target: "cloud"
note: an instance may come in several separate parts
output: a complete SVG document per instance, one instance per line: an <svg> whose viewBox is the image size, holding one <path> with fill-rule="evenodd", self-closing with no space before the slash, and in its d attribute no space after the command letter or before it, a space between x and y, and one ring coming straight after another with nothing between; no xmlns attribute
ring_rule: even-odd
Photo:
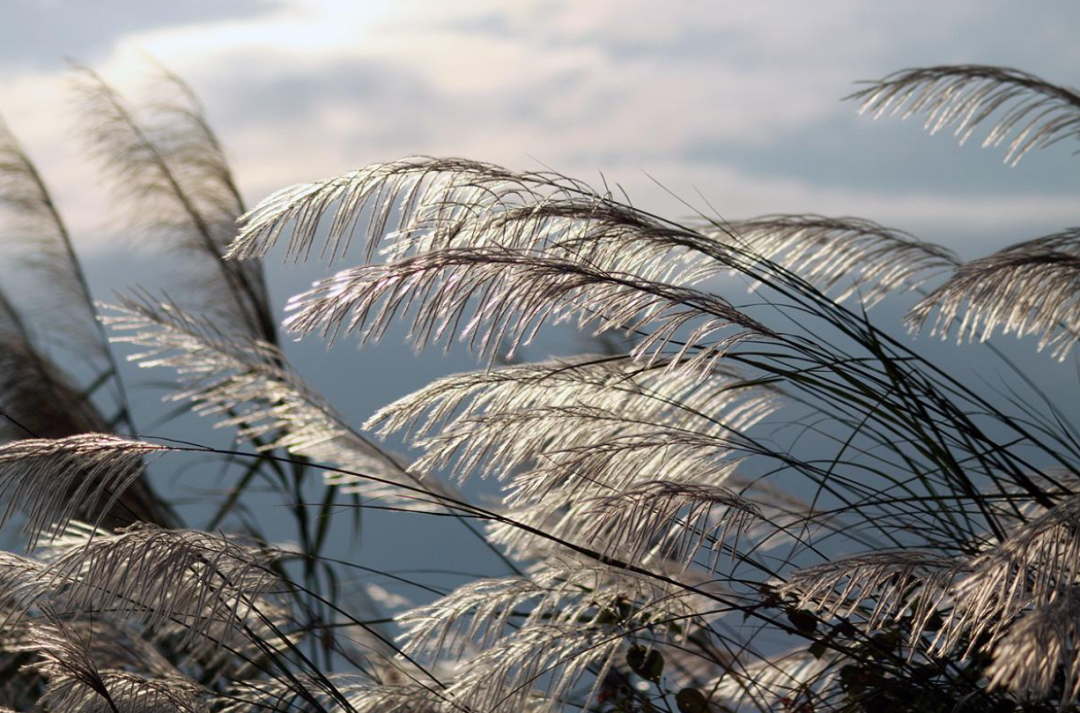
<svg viewBox="0 0 1080 713"><path fill-rule="evenodd" d="M0 27L0 66L32 68L56 68L67 55L87 61L97 60L119 39L129 34L154 28L204 24L222 19L252 17L271 11L280 4L275 0L234 0L226 3L215 0L187 0L183 2L152 3L138 0L97 0L90 2L75 0L7 0L3 5Z"/></svg>
<svg viewBox="0 0 1080 713"><path fill-rule="evenodd" d="M1069 204L1080 184L1064 162L1030 162L1045 174L1000 172L995 155L977 158L906 127L855 121L852 107L838 101L858 78L875 77L902 66L949 61L1008 61L1056 76L1066 75L1076 54L1069 43L1041 48L1033 33L1058 27L1063 21L1000 2L869 4L830 0L805 5L765 0L759 3L537 0L501 3L492 0L363 2L296 0L274 4L247 2L244 11L190 10L181 15L126 21L94 34L95 46L110 49L96 65L110 80L134 90L148 52L181 74L198 90L228 147L248 197L255 200L281 185L338 173L365 163L411 154L464 155L519 167L534 167L532 156L555 168L588 178L600 172L627 185L640 205L679 209L642 171L648 171L688 198L699 188L731 216L782 210L855 213L909 227L943 225L963 231L1069 219ZM70 141L61 75L45 68L22 68L0 86L0 109L41 161L78 229L94 233L104 199ZM148 6L131 0L108 0L124 7Z"/></svg>

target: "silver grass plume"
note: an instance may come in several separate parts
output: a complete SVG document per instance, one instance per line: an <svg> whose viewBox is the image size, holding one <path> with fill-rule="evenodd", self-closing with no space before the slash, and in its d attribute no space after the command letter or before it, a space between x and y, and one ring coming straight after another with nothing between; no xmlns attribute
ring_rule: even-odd
<svg viewBox="0 0 1080 713"><path fill-rule="evenodd" d="M263 200L242 219L241 231L228 251L228 257L242 260L264 256L277 242L282 232L292 228L287 255L293 260L307 259L327 214L333 212L321 253L330 263L346 254L357 231L363 227L365 256L373 257L385 237L414 237L442 224L453 230L462 220L503 208L514 207L544 199L551 194L570 196L591 192L583 184L553 173L517 173L492 164L456 158L410 157L392 163L376 164L323 181L284 188Z"/></svg>
<svg viewBox="0 0 1080 713"><path fill-rule="evenodd" d="M85 395L72 382L69 376L59 369L56 363L40 350L29 327L4 294L0 293L0 395L7 418L0 419L0 432L5 440L30 437L53 437L68 436L90 431L104 431L108 428L104 418Z"/></svg>
<svg viewBox="0 0 1080 713"><path fill-rule="evenodd" d="M172 401L192 401L194 413L218 419L218 426L242 426L237 436L244 441L265 438L260 450L280 449L317 458L333 452L334 457L319 459L362 470L372 468L380 453L347 427L345 420L318 394L312 391L301 379L276 346L252 339L246 334L228 334L218 329L212 322L184 311L173 302L156 302L145 294L122 298L117 304L103 306L109 312L102 321L115 332L111 341L143 349L127 358L144 368L170 368L176 372L180 389L165 398Z"/></svg>
<svg viewBox="0 0 1080 713"><path fill-rule="evenodd" d="M1065 665L1066 685L1064 700L1074 700L1080 690L1080 659L1077 655L1075 584L1077 579L1078 543L1073 525L1078 502L1074 497L1019 528L1009 539L975 558L958 558L917 551L877 552L847 557L793 572L777 592L797 596L797 605L840 618L860 614L869 632L910 612L913 617L909 637L912 647L926 632L932 614L946 612L939 632L933 635L931 650L944 657L965 639L969 651L975 649L993 651L993 663L987 671L992 687L1005 687L1021 695L1043 698L1049 694L1060 666Z"/></svg>
<svg viewBox="0 0 1080 713"><path fill-rule="evenodd" d="M605 392L605 387L634 389L634 383L625 369L626 358L584 355L570 359L559 359L456 374L437 379L377 411L363 426L383 437L402 430L408 440L419 441L445 428L447 423L468 418L489 411L499 411L542 403L556 406L562 396L593 384L596 392ZM551 399L542 395L549 391L555 394Z"/></svg>
<svg viewBox="0 0 1080 713"><path fill-rule="evenodd" d="M794 571L777 590L781 595L795 595L798 607L836 617L851 617L857 614L864 618L866 630L874 630L909 613L913 620L910 635L912 646L923 633L931 616L942 606L949 603L948 596L959 577L971 570L971 564L966 559L915 550L873 552L853 555Z"/></svg>
<svg viewBox="0 0 1080 713"><path fill-rule="evenodd" d="M381 683L362 676L349 674L332 674L325 677L354 710L369 713L435 713L462 711L437 690L419 683ZM308 675L299 675L292 679L247 680L237 682L228 691L228 700L218 709L219 713L258 713L293 710L313 700L322 706L331 706L331 710L339 710L340 702L337 696L329 693L324 682Z"/></svg>
<svg viewBox="0 0 1080 713"><path fill-rule="evenodd" d="M594 488L583 487L571 479L565 487L550 488L537 498L521 497L519 492L528 487L541 469L533 469L515 477L508 487L505 502L514 519L514 523L492 522L487 525L490 540L504 548L515 557L527 560L540 560L567 553L561 541L589 548L606 543L590 531L594 524L592 508L598 498L596 493L617 493L637 487L637 483L614 487L600 485ZM747 519L739 533L740 549L750 548L763 553L792 541L810 511L806 503L781 501L775 505L769 502L753 503L762 514ZM710 567L718 565L718 560L703 559L698 561L703 566L699 572L687 571L687 561L668 559L678 550L676 537L688 533L681 520L673 520L664 540L659 537L648 553L649 568L688 583L696 576L704 576ZM709 482L727 483L731 487L753 489L756 484L734 474L735 464L722 468L714 467L700 474L699 482L676 482L669 486L676 490L681 486L726 489L722 486L707 486ZM711 533L706 539L709 549L722 546ZM522 525L541 531L556 541L528 532ZM722 547L727 551L734 541ZM781 535L786 529L794 532Z"/></svg>
<svg viewBox="0 0 1080 713"><path fill-rule="evenodd" d="M926 114L925 127L932 133L950 127L963 144L981 124L990 124L982 146L998 146L1008 141L1005 161L1013 166L1032 149L1045 147L1070 138L1080 138L1080 95L1074 90L1049 83L1033 75L1010 68L980 65L955 65L914 69L897 72L853 94L848 98L860 101L860 110L876 117L899 114L906 118L919 114Z"/></svg>
<svg viewBox="0 0 1080 713"><path fill-rule="evenodd" d="M217 670L222 677L239 678L256 675L265 669L263 659L284 659L309 637L295 611L284 603L277 591L253 599L252 613L244 619L243 628L236 628L236 619L219 617L208 620L208 625L197 637L191 638L189 626L174 621L166 625L156 634L162 640L183 641L185 658L200 662L204 670Z"/></svg>
<svg viewBox="0 0 1080 713"><path fill-rule="evenodd" d="M0 395L6 415L0 429L7 438L44 437L51 438L111 430L111 423L134 431L126 391L103 330L97 319L89 287L65 224L40 174L17 140L0 119L0 205L8 210L4 211L6 237L15 247L14 254L19 265L41 276L50 288L34 298L51 308L35 312L35 320L44 322L50 334L74 335L73 343L64 345L86 355L98 373L92 385L80 390L46 353L31 328L4 294L0 294L0 334L3 344L0 354ZM169 524L175 520L144 480L134 483L103 522L108 526L117 526L140 520ZM92 401L93 392L102 382L114 384L119 411L112 422L100 413Z"/></svg>
<svg viewBox="0 0 1080 713"><path fill-rule="evenodd" d="M209 693L196 683L177 672L167 677L154 678L118 669L102 668L90 651L91 642L80 637L59 619L53 617L50 624L38 623L31 628L24 644L16 649L33 653L38 659L30 666L45 677L48 684L39 702L48 710L61 710L76 713L155 713L164 709L181 713L205 713L209 710L205 702Z"/></svg>
<svg viewBox="0 0 1080 713"><path fill-rule="evenodd" d="M922 328L936 311L930 332L947 339L955 325L958 340L987 341L998 328L1005 334L1015 333L1018 338L1039 334L1038 349L1048 349L1059 360L1064 360L1080 335L1080 229L1070 229L1062 232L1013 245L989 256L972 261L958 268L948 280L914 306L906 318L912 331Z"/></svg>
<svg viewBox="0 0 1080 713"><path fill-rule="evenodd" d="M688 432L682 429L648 425L616 417L613 413L596 410L574 409L572 419L563 411L555 421L567 428L586 425L592 417L599 427L597 432L580 438L564 439L556 445L540 447L536 452L537 464L526 472L514 475L507 489L507 503L522 505L562 493L573 496L635 487L639 483L661 477L672 483L723 483L732 480L741 458L734 455L736 439ZM557 434L557 426L552 425L551 432ZM479 450L470 446L469 453Z"/></svg>
<svg viewBox="0 0 1080 713"><path fill-rule="evenodd" d="M702 548L712 551L708 569L715 570L725 547L734 552L737 548L739 537L752 521L763 516L755 504L725 488L705 485L657 480L640 483L625 491L597 498L585 505L584 514L590 521L587 532L590 539L599 541L606 553L633 562L646 562L653 554L682 563L685 568L689 568Z"/></svg>
<svg viewBox="0 0 1080 713"><path fill-rule="evenodd" d="M1 638L5 650L18 650L33 651L42 632L52 635L62 631L66 639L80 644L90 658L101 668L129 671L156 678L167 678L181 675L180 670L163 655L154 642L144 636L141 630L105 613L96 613L92 616L62 616L52 602L43 601L36 607L43 613L8 624Z"/></svg>
<svg viewBox="0 0 1080 713"><path fill-rule="evenodd" d="M56 439L28 439L0 445L0 495L10 500L2 522L7 522L17 507L27 516L24 530L28 537L28 547L32 549L46 526L62 527L79 513L86 513L99 521L119 501L127 488L139 478L145 467L145 458L166 451L165 447L104 434L91 433Z"/></svg>
<svg viewBox="0 0 1080 713"><path fill-rule="evenodd" d="M0 644L5 652L21 657L23 663L16 677L7 679L8 691L21 690L34 700L46 692L44 688L45 678L37 664L45 663L37 655L41 648L48 652L59 636L81 651L76 660L88 659L100 671L122 671L145 678L178 680L183 676L174 664L169 662L154 643L143 637L136 627L131 627L103 612L95 613L85 618L60 616L48 601L42 600L34 608L38 612L16 620L12 617L7 620L0 636ZM5 702L13 699L10 694L0 693ZM17 605L15 611L21 615L23 606Z"/></svg>
<svg viewBox="0 0 1080 713"><path fill-rule="evenodd" d="M688 620L696 618L702 602L690 593L645 576L579 557L553 557L534 565L527 576L480 580L460 587L450 594L428 605L412 609L396 618L404 627L402 638L406 653L454 659L489 648L506 637L532 626L576 625L582 628L601 627L616 619L623 625L641 625L658 622L657 629L669 628L663 623L673 619ZM634 601L634 609L619 605Z"/></svg>
<svg viewBox="0 0 1080 713"><path fill-rule="evenodd" d="M153 679L119 670L101 670L91 685L75 675L65 676L58 666L54 669L53 680L39 701L50 710L62 710L74 713L157 713L174 710L178 713L209 713L210 709L204 700L212 697L196 682L181 676L165 679Z"/></svg>
<svg viewBox="0 0 1080 713"><path fill-rule="evenodd" d="M628 356L585 355L445 376L377 411L364 425L384 437L400 430L417 445L434 435L482 415L527 411L538 408L589 407L620 414L625 419L660 425L685 425L689 419L696 428L703 429L720 413L731 420L731 429L746 430L779 407L779 392L749 382L738 372L726 367L714 370L704 378L667 370L663 364L643 369Z"/></svg>
<svg viewBox="0 0 1080 713"><path fill-rule="evenodd" d="M199 261L198 280L204 288L201 294L216 296L203 305L207 311L265 341L275 341L275 329L260 265L222 261L221 257L235 233L235 223L245 208L218 139L209 126L202 109L190 88L173 75L164 72L158 82L160 97L148 107L134 108L112 87L88 67L76 66L76 89L82 102L85 132L90 149L123 192L143 230L160 233L182 246Z"/></svg>
<svg viewBox="0 0 1080 713"><path fill-rule="evenodd" d="M864 219L845 217L834 218L816 215L769 215L725 224L725 231L707 230L718 238L749 249L763 258L785 266L823 291L839 290L836 299L839 303L856 295L868 309L891 293L916 290L935 276L959 266L961 262L953 252L941 246L919 240L906 232L888 228Z"/></svg>
<svg viewBox="0 0 1080 713"><path fill-rule="evenodd" d="M734 467L738 439L645 421L605 408L571 404L563 406L540 406L457 419L439 435L417 443L426 449L416 463L417 472L430 473L447 466L460 481L472 473L511 482L507 492L510 502L520 503L537 500L560 488L584 495L587 491L624 487L639 480L660 475L666 458L686 457L665 471L673 479L724 481ZM583 401L588 392L578 395Z"/></svg>
<svg viewBox="0 0 1080 713"><path fill-rule="evenodd" d="M523 710L542 684L542 698L558 706L587 673L596 677L591 690L585 697L586 704L592 700L623 641L623 636L614 629L583 629L577 626L546 624L526 628L486 649L470 661L470 665L450 686L449 692L454 702L472 709L495 712Z"/></svg>
<svg viewBox="0 0 1080 713"><path fill-rule="evenodd" d="M355 430L324 397L305 383L276 346L253 339L247 333L226 334L209 321L187 313L172 302L157 302L144 295L121 298L119 304L106 306L104 321L114 332L113 342L133 345L144 350L128 357L142 368L173 368L181 388L166 398L173 401L190 401L196 414L217 419L218 427L238 427L238 439L255 442L261 451L279 449L323 463L415 487L421 484L401 462ZM342 473L326 473L327 482L343 486L347 492L357 492L419 510L438 509L437 500L458 497L452 487L432 481L422 485L434 494L435 503L393 485Z"/></svg>
<svg viewBox="0 0 1080 713"><path fill-rule="evenodd" d="M712 693L710 700L718 704L743 708L751 706L761 711L781 710L788 701L794 701L811 690L817 696L822 696L837 685L837 663L843 660L830 651L823 656L815 656L804 648L773 656L757 658L749 662L733 662L722 676L702 688Z"/></svg>
<svg viewBox="0 0 1080 713"><path fill-rule="evenodd" d="M411 610L397 618L404 627L405 651L413 655L426 652L435 657L442 655L453 659L461 656L468 647L475 646L484 650L502 638L512 616L528 611L522 608L534 599L540 600L546 596L548 590L526 577L511 577L499 579L483 579L464 585L453 592L429 605Z"/></svg>
<svg viewBox="0 0 1080 713"><path fill-rule="evenodd" d="M1023 698L1046 699L1058 682L1059 672L1064 671L1061 711L1066 708L1065 701L1076 701L1080 694L1080 605L1075 587L1068 586L1055 593L1053 600L1037 608L1014 623L1000 640L994 650L992 664L986 669L990 688L1004 687Z"/></svg>
<svg viewBox="0 0 1080 713"><path fill-rule="evenodd" d="M446 377L380 410L367 424L383 435L404 429L414 444L425 449L414 469L425 474L449 465L453 475L461 480L473 473L508 480L507 503L516 508L564 494L577 499L609 494L663 474L668 479L721 484L734 466L742 432L777 408L776 396L765 388L749 387L732 373L717 373L705 380L679 372L635 367L629 358L580 357Z"/></svg>
<svg viewBox="0 0 1080 713"><path fill-rule="evenodd" d="M4 628L9 635L14 620L50 589L46 574L46 566L43 562L8 552L0 552L0 611L5 613ZM8 641L7 637L1 639L6 646Z"/></svg>
<svg viewBox="0 0 1080 713"><path fill-rule="evenodd" d="M264 256L286 229L292 227L287 256L295 260L308 258L326 215L334 212L321 253L331 263L345 254L359 232L368 261L381 250L391 262L442 250L476 248L532 252L554 258L573 261L611 273L630 274L647 281L692 284L746 262L746 256L721 241L641 213L573 179L553 172L513 172L495 165L456 158L411 157L387 164L377 164L328 180L290 187L271 196L243 218L241 230L228 255L239 259Z"/></svg>
<svg viewBox="0 0 1080 713"><path fill-rule="evenodd" d="M660 221L595 193L582 193L571 197L539 195L532 202L519 205L497 205L486 211L475 210L449 222L418 223L409 234L399 235L383 250L392 262L413 255L452 248L498 247L515 250L542 252L553 257L577 261L614 273L633 274L644 280L691 286L722 273L733 264L741 264L746 258L741 248L730 248L722 241Z"/></svg>
<svg viewBox="0 0 1080 713"><path fill-rule="evenodd" d="M100 370L109 369L106 339L96 324L96 313L86 280L66 226L41 175L7 125L0 118L0 204L3 228L0 232L11 251L7 254L22 267L38 276L49 288L37 292L34 297L49 306L34 315L35 319L48 319L55 330L68 338L75 337L73 345L96 357Z"/></svg>
<svg viewBox="0 0 1080 713"><path fill-rule="evenodd" d="M285 593L285 585L270 567L275 555L267 549L199 531L165 529L143 524L112 534L101 532L53 550L42 578L52 587L52 606L62 613L80 614L104 610L119 619L139 622L152 632L179 626L184 647L196 646L209 636L215 648L233 634L244 635L249 620L258 620L265 597Z"/></svg>
<svg viewBox="0 0 1080 713"><path fill-rule="evenodd" d="M1080 533L1075 526L1080 513L1080 497L1072 496L1035 518L1019 526L1006 540L991 547L972 561L970 573L954 585L950 592L954 607L934 641L935 651L946 653L958 645L965 634L971 642L967 648L988 649L1015 625L1014 619L1020 617L1019 621L1051 603L1072 587L1080 576Z"/></svg>
<svg viewBox="0 0 1080 713"><path fill-rule="evenodd" d="M507 483L505 501L515 518L554 536L589 547L596 534L583 532L596 519L590 499L614 497L645 482L661 479L684 482L688 487L722 487L739 461L739 449L748 447L741 434L777 407L777 395L764 387L750 386L736 372L718 371L708 377L668 371L661 364L651 369L637 366L627 357L607 358L581 357L446 377L380 410L366 425L380 428L380 435L403 429L424 452L414 466L418 473L432 473L446 466L460 480L472 473L495 475ZM533 537L519 528L509 527L495 539L517 553Z"/></svg>
<svg viewBox="0 0 1080 713"><path fill-rule="evenodd" d="M530 340L544 322L576 320L581 329L593 324L597 334L610 330L653 330L634 347L634 356L649 365L664 356L670 368L707 372L729 348L746 339L775 336L771 331L713 294L640 279L633 275L613 274L573 261L505 250L475 248L434 251L386 265L369 265L343 271L290 301L291 315L285 323L288 330L303 335L317 330L332 338L342 331L357 332L362 343L380 338L399 311L413 314L410 336L419 350L429 342L458 335L490 360L501 346L509 345L510 352ZM676 350L666 351L673 339L685 329L691 330ZM739 326L743 331L717 338L717 333ZM482 304L474 304L473 297L483 297Z"/></svg>
<svg viewBox="0 0 1080 713"><path fill-rule="evenodd" d="M49 358L38 349L28 328L4 295L0 292L0 400L3 415L0 419L0 438L7 440L74 437L82 434L108 431L110 425L92 402L89 394L75 386L67 375ZM103 513L90 510L95 501L71 500L76 506L75 515L85 519L98 519L106 527L117 527L136 521L153 522L167 526L176 522L168 508L154 493L145 479L137 478ZM68 485L76 489L85 484L80 481L68 479Z"/></svg>

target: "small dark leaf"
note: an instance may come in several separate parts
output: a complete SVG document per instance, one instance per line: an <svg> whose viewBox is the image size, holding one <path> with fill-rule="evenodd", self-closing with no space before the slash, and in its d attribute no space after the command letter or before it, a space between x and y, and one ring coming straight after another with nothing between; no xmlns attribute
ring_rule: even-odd
<svg viewBox="0 0 1080 713"><path fill-rule="evenodd" d="M659 651L640 646L632 646L626 656L627 663L633 672L643 678L654 682L658 682L663 672L664 666L664 660Z"/></svg>
<svg viewBox="0 0 1080 713"><path fill-rule="evenodd" d="M676 698L676 702L680 713L706 713L709 709L708 698L700 691L693 688L684 688L677 693Z"/></svg>
<svg viewBox="0 0 1080 713"><path fill-rule="evenodd" d="M822 658L828 650L827 642L823 640L817 640L809 647L808 652L816 659Z"/></svg>
<svg viewBox="0 0 1080 713"><path fill-rule="evenodd" d="M808 635L815 633L817 626L817 617L811 612L804 610L792 610L787 613L787 618L791 623L801 634Z"/></svg>

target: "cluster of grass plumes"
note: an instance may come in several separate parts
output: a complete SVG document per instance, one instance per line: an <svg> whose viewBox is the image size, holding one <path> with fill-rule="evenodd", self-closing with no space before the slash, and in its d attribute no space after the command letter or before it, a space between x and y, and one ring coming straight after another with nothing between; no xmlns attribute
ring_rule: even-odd
<svg viewBox="0 0 1080 713"><path fill-rule="evenodd" d="M666 219L554 172L522 173L463 159L410 158L279 191L246 214L217 141L188 89L168 75L172 99L139 112L93 74L81 69L93 150L139 204L140 227L165 235L210 269L187 305L141 292L95 308L64 225L35 169L8 133L0 137L0 184L26 252L60 277L85 315L83 330L97 348L100 376L81 386L52 361L12 304L1 302L4 445L0 445L0 482L12 511L23 510L27 553L0 553L0 705L56 711L342 711L482 713L573 708L594 711L850 710L988 711L1073 709L1080 703L1079 441L1054 404L1004 409L874 326L864 310L896 293L921 292L908 324L986 341L997 330L1031 336L1062 360L1080 334L1078 236L1070 229L964 264L951 251L863 219L778 214L742 221ZM482 358L484 369L442 378L352 425L292 367L279 345L258 261L287 236L290 258L363 259L292 299L283 327L294 335L374 341L401 319L417 347L462 340ZM370 505L453 519L499 555L507 576L468 582L388 621L377 595L358 603L341 597L341 568L365 565L322 556L332 518ZM988 123L988 145L1010 140L1009 160L1078 134L1080 96L1017 71L963 65L902 72L855 94L873 114L926 112L930 129L954 127L962 139ZM169 398L235 432L236 446L222 449L138 437L115 358L98 325L141 367L171 371L178 385ZM187 527L148 486L144 473L158 461L212 456L243 465L209 523ZM277 548L233 520L256 478L275 486L296 521L297 544ZM594 334L604 352L518 364L503 358L559 322ZM731 273L754 285L770 309L741 308L716 288ZM473 502L456 486L474 476L498 481L499 504ZM322 477L326 494L315 514L302 500L305 487ZM396 456L378 441L401 436L417 457ZM110 385L115 417L100 412Z"/></svg>

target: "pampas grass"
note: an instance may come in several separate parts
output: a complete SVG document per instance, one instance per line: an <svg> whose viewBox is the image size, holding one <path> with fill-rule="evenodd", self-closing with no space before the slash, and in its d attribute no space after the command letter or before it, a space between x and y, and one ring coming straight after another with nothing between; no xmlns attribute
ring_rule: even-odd
<svg viewBox="0 0 1080 713"><path fill-rule="evenodd" d="M907 324L979 340L1010 332L1064 360L1076 340L1076 231L1067 229L965 264L947 249L861 218L779 214L731 222L700 215L685 221L656 216L556 172L521 172L468 159L408 158L281 190L246 212L221 147L190 90L171 74L158 79L168 98L138 108L86 68L78 71L91 149L137 205L142 229L163 233L209 268L186 303L138 292L95 307L63 223L31 161L7 132L0 133L0 190L25 234L20 245L61 275L73 303L109 331L111 346L96 334L102 383L111 383L119 417L100 415L105 395L75 381L39 346L16 306L3 301L1 484L11 512L24 511L27 552L0 557L0 607L8 624L0 637L0 704L51 711L372 711L385 712L836 710L1067 710L1080 704L1077 615L1080 442L1055 408L999 403L941 369L869 319L868 308L913 291L921 293ZM374 342L402 320L417 349L463 342L486 366L440 379L353 425L291 365L278 340L258 259L277 252L293 260L355 261L291 300L283 328L299 338ZM926 114L928 129L954 128L961 140L988 126L987 145L1008 144L1007 160L1078 137L1080 102L1077 93L1015 70L967 65L902 71L853 95L873 116ZM373 504L419 517L450 517L499 555L510 576L468 581L452 591L421 585L430 600L390 618L386 591L345 598L337 577L358 563L322 555L334 517ZM234 448L139 437L112 349L176 379L169 399L235 433ZM145 482L147 468L210 457L244 465L206 531L183 526ZM291 547L271 545L255 532L224 532L258 475L274 485L301 536ZM606 353L506 364L505 357L559 323L572 325L607 343ZM719 276L735 273L754 285L767 309L740 306L718 291ZM497 502L476 502L455 486L473 475L494 480L502 495ZM83 414L53 416L57 397L85 391ZM300 496L320 474L326 494L313 515ZM401 437L417 456L405 458L379 439Z"/></svg>

